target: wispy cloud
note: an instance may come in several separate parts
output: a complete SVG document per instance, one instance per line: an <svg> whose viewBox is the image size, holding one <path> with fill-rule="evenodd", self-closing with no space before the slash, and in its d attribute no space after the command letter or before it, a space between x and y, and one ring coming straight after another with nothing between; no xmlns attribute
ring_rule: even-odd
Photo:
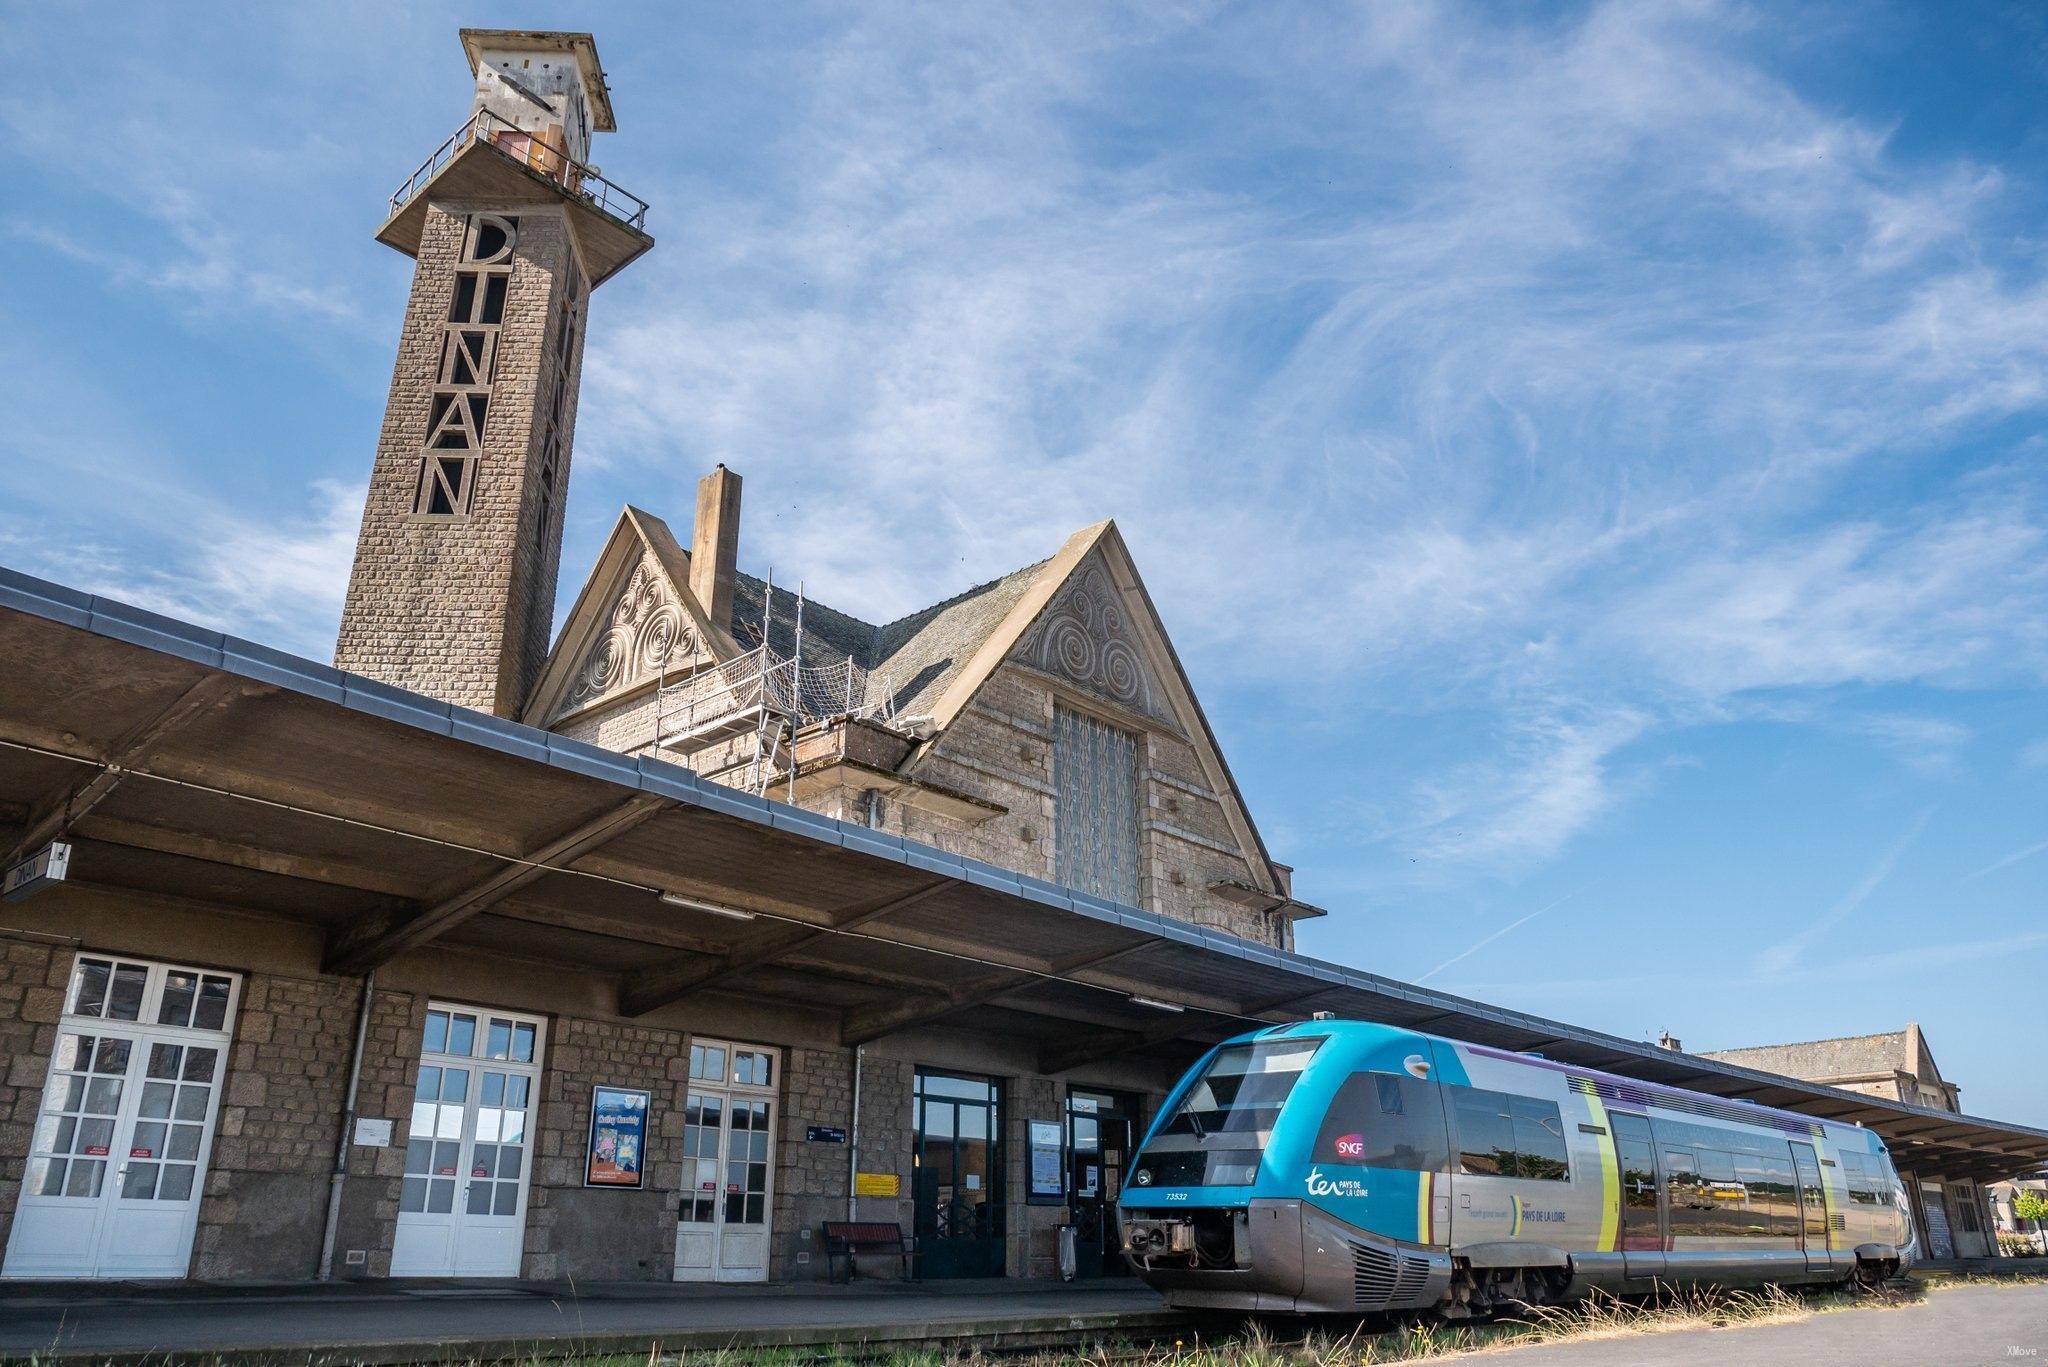
<svg viewBox="0 0 2048 1367"><path fill-rule="evenodd" d="M292 516L253 518L215 501L178 501L172 534L157 556L142 562L114 544L82 538L54 544L31 537L0 520L0 563L165 614L323 659L330 657L362 513L364 486L321 482L313 485L311 506Z"/></svg>
<svg viewBox="0 0 2048 1367"><path fill-rule="evenodd" d="M1838 696L1855 689L2037 687L2048 678L2048 529L2038 457L2010 436L2048 407L2048 297L2025 171L1895 141L1894 116L1802 91L1785 54L1814 52L1812 15L1734 2L1568 4L1511 21L1474 6L1399 0L1370 6L890 7L771 13L717 28L693 11L624 12L607 47L623 105L607 168L654 201L659 247L594 301L570 517L600 530L620 500L681 511L702 468L723 459L749 477L743 557L843 608L886 617L1048 553L1075 526L1118 515L1205 695L1237 690L1378 760L1372 729L1455 717L1435 746L1380 771L1344 839L1413 877L1511 874L1557 857L1653 781L1632 757L1677 729L1741 717L1757 692L1800 693L1797 723L1856 733L1923 773L1942 773L1969 740L1959 722ZM346 270L386 187L459 114L461 70L438 15L387 6L372 24L305 6L258 17L270 81L246 80L234 52L196 52L171 11L145 15L99 58L127 99L62 80L67 11L40 12L20 25L29 92L5 118L14 145L83 205L60 234L17 212L4 228L24 258L88 263L110 286L286 348L345 336L362 406L374 407L403 279ZM292 597L333 603L346 565L303 495L276 520L313 544ZM178 548L125 577L197 573L203 600L236 610L263 595ZM170 106L206 155L134 162ZM152 539L149 510L132 511L106 542ZM184 456L187 492L219 479L202 451ZM676 53L705 53L704 80L676 80Z"/></svg>
<svg viewBox="0 0 2048 1367"><path fill-rule="evenodd" d="M597 336L584 435L598 460L681 504L696 469L723 458L749 474L749 556L800 571L841 606L885 616L1047 552L1075 525L1115 512L1203 677L1256 687L1297 684L1335 709L1470 708L1499 749L1426 775L1377 804L1423 864L1511 867L1552 857L1627 792L1617 753L1637 738L1708 717L1745 690L2048 677L2048 541L2023 468L1909 506L1834 515L1851 473L1872 459L1909 459L1974 424L2042 405L2048 297L2039 271L1987 271L1975 239L2007 190L1998 168L1895 157L1888 130L1807 101L1770 71L1771 26L1749 9L1704 2L1677 8L1599 5L1547 25L1493 26L1464 8L1408 3L1328 15L1201 10L1040 25L1016 16L939 24L880 9L787 56L808 102L743 187L702 186L647 305ZM1218 83L1257 93L1258 113L1162 138L1124 94ZM1953 748L1927 723L1869 718L1865 733L1911 762L1935 765Z"/></svg>
<svg viewBox="0 0 2048 1367"><path fill-rule="evenodd" d="M1985 866L1965 875L1963 882L1972 882L2009 867L2048 852L2048 839L2022 847Z"/></svg>
<svg viewBox="0 0 2048 1367"><path fill-rule="evenodd" d="M1488 934L1464 950L1417 977L1415 983L1425 982L1524 925L1561 905L1585 889L1578 888L1564 894Z"/></svg>
<svg viewBox="0 0 2048 1367"><path fill-rule="evenodd" d="M1856 914L1892 874L1905 852L1919 836L1933 815L1933 808L1927 808L1890 847L1886 849L1849 891L1798 932L1767 947L1756 956L1755 965L1758 975L1767 978L1781 975L1793 968L1812 944Z"/></svg>
<svg viewBox="0 0 2048 1367"><path fill-rule="evenodd" d="M1717 991L1735 993L1753 989L1782 992L1795 986L1814 989L1876 983L1908 978L1923 981L1936 969L1995 960L2014 960L2048 951L2048 931L2030 931L2017 934L1918 944L1906 948L1846 955L1770 973L1753 971L1717 981ZM1544 1009L1556 1009L1567 1001L1612 997L1617 987L1612 975L1532 980L1497 980L1460 984L1461 992L1481 999L1544 1003ZM1653 995L1698 989L1699 975L1688 973L1635 975L1629 982L1634 989Z"/></svg>

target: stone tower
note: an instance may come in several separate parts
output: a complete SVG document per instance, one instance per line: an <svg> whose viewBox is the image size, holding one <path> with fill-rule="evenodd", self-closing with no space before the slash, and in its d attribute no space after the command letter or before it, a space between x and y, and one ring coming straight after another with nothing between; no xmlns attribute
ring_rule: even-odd
<svg viewBox="0 0 2048 1367"><path fill-rule="evenodd" d="M460 34L476 83L470 116L396 192L378 238L417 261L336 648L338 667L476 709L513 717L545 662L552 617L589 292L652 245L644 230L646 205L603 178L588 162L591 135L615 129L605 81L590 34L466 29Z"/></svg>

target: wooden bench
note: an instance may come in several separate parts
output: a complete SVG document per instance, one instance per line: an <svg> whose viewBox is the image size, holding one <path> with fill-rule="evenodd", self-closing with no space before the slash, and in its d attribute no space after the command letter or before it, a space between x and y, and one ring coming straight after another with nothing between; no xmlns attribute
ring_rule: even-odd
<svg viewBox="0 0 2048 1367"><path fill-rule="evenodd" d="M823 1226L830 1277L834 1260L844 1258L846 1271L845 1282L853 1281L855 1255L863 1253L893 1253L900 1257L904 1279L912 1279L912 1245L897 1224L883 1222L826 1221Z"/></svg>

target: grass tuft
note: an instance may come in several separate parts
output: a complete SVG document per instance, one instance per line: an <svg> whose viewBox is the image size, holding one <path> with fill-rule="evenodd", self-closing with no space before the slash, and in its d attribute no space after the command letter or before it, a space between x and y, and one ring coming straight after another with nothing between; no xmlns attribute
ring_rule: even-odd
<svg viewBox="0 0 2048 1367"><path fill-rule="evenodd" d="M1800 1319L1818 1313L1897 1307L1917 1301L1930 1291L1973 1285L2041 1286L2048 1278L1957 1273L1894 1281L1876 1288L1790 1290L1778 1286L1732 1291L1713 1288L1671 1288L1654 1298L1622 1300L1600 1292L1573 1305L1529 1308L1491 1321L1443 1322L1412 1313L1377 1316L1335 1327L1287 1320L1255 1321L1206 1337L1190 1330L1171 1342L1104 1341L1064 1350L873 1352L859 1345L666 1351L657 1340L643 1354L578 1354L566 1343L559 1355L526 1354L496 1361L471 1360L459 1367L541 1367L545 1364L571 1364L575 1367L1129 1367L1377 1367L1381 1364L1422 1362L1522 1345L1713 1329Z"/></svg>

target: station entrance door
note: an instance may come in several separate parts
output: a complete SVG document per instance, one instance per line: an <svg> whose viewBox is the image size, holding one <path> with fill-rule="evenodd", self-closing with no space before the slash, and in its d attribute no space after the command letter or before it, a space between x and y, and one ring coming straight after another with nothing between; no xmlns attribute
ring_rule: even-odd
<svg viewBox="0 0 2048 1367"><path fill-rule="evenodd" d="M1129 1275L1129 1266L1121 1253L1116 1206L1135 1145L1139 1111L1137 1098L1124 1093L1075 1088L1068 1093L1067 1130L1069 1220L1076 1232L1076 1276L1083 1278Z"/></svg>
<svg viewBox="0 0 2048 1367"><path fill-rule="evenodd" d="M55 1037L6 1255L3 1275L30 1278L182 1278L187 1272L214 1131L240 979L230 974L86 954L77 958Z"/></svg>
<svg viewBox="0 0 2048 1367"><path fill-rule="evenodd" d="M767 1280L772 1218L775 1107L779 1050L700 1038L692 1041L682 1143L683 1177L675 1246L675 1281L756 1282Z"/></svg>

